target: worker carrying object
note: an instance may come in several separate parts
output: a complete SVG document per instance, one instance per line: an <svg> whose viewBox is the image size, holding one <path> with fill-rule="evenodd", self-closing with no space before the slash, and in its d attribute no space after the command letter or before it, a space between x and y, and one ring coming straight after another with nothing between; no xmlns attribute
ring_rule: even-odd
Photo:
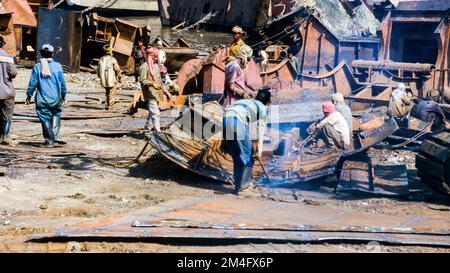
<svg viewBox="0 0 450 273"><path fill-rule="evenodd" d="M403 83L399 83L396 89L394 89L390 97L389 106L389 110L391 114L397 122L400 127L404 127L409 128L409 124L410 112L414 106L413 96L410 92L406 92L406 88Z"/></svg>
<svg viewBox="0 0 450 273"><path fill-rule="evenodd" d="M324 118L320 122L311 124L306 131L311 135L315 135L318 139L322 140L327 147L335 147L341 149L348 149L350 146L350 137L349 128L345 119L340 113L336 111L335 105L330 101L324 102L322 106L323 110Z"/></svg>
<svg viewBox="0 0 450 273"><path fill-rule="evenodd" d="M28 86L27 93L26 104L30 104L34 91L37 90L35 98L36 110L38 116L41 122L45 141L42 147L53 147L60 130L60 122L63 106L67 91L63 70L61 64L53 60L52 57L54 53L54 47L49 44L44 44L40 50L41 56L39 63L35 64L33 68Z"/></svg>
<svg viewBox="0 0 450 273"><path fill-rule="evenodd" d="M246 99L240 100L226 108L226 110L223 121L223 138L227 152L233 157L233 171L235 187L235 194L249 186L251 178L254 161L254 156L260 158L262 153L264 134L266 124L267 108L271 101L271 93L269 87L263 87L258 92L255 99ZM256 124L256 137L251 138L251 126Z"/></svg>
<svg viewBox="0 0 450 273"><path fill-rule="evenodd" d="M97 74L100 79L101 86L105 89L105 109L108 110L115 103L115 99L116 95L117 85L121 80L121 72L120 67L117 61L113 56L113 51L111 45L106 45L103 47L104 51L104 56L100 58L99 63L97 69Z"/></svg>

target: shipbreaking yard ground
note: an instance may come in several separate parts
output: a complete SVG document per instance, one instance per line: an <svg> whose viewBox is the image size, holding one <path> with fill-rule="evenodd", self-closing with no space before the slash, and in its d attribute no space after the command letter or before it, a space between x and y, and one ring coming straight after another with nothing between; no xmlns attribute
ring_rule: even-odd
<svg viewBox="0 0 450 273"><path fill-rule="evenodd" d="M18 145L12 149L1 147L2 163L9 163L0 179L0 252L271 252L449 252L450 200L423 185L416 175L413 152L405 150L390 151L371 148L368 154L407 164L410 195L398 198L373 196L354 193L334 194L335 178L331 177L293 188L271 189L252 189L241 196L232 195L232 186L201 177L179 167L160 156L151 153L139 159L138 163L128 167L113 163L131 161L138 155L145 143L136 131L142 126L146 112L142 110L134 117L123 115L133 92L130 88L119 90L119 102L108 115L94 98L102 99L104 95L94 75L81 73L67 76L70 95L65 105L66 118L62 122L61 139L68 143L52 150L36 147L42 141L41 127L34 117L34 105L23 105L30 70L21 69L15 83L18 92L12 133ZM270 209L265 218L249 217L249 213L265 206ZM371 216L374 223L352 223L356 217ZM423 236L422 245L397 243L421 241L410 236ZM227 223L221 222L222 226L214 225L229 216L227 213L237 213ZM421 235L403 234L413 225ZM268 224L276 225L263 230L267 236L254 237ZM368 226L379 235L373 236L361 229ZM113 228L117 232L109 236L100 236L101 232L107 233ZM182 212L191 222L178 221ZM303 223L316 223L315 226L289 226ZM375 223L378 218L386 219L385 224ZM126 78L124 85L130 87L130 78ZM86 118L90 115L102 117L95 119ZM292 223L285 220L294 214ZM430 240L434 246L425 246ZM195 218L198 212L202 219ZM339 233L329 233L333 229Z"/></svg>

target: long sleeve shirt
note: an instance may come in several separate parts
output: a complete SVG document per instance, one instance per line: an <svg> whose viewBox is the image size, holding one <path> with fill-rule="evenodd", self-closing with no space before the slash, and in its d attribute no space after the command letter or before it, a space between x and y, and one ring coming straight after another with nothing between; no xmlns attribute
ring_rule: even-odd
<svg viewBox="0 0 450 273"><path fill-rule="evenodd" d="M37 89L35 103L36 101L36 108L56 107L60 106L65 98L67 91L66 84L63 71L61 64L48 58L48 63L50 68L51 76L49 77L43 77L41 71L41 64L40 62L34 65L28 86L27 93L27 97L32 97L35 90Z"/></svg>
<svg viewBox="0 0 450 273"><path fill-rule="evenodd" d="M410 95L404 91L397 89L395 89L392 93L391 98L390 96L389 108L394 118L401 119L408 115L414 105L414 102L411 95Z"/></svg>
<svg viewBox="0 0 450 273"><path fill-rule="evenodd" d="M160 74L160 66L156 63L153 64L155 70L155 74L153 76L150 70L147 63L143 63L140 67L140 79L142 87L143 95L146 100L153 99L159 102L164 100L163 95L163 91L162 80Z"/></svg>
<svg viewBox="0 0 450 273"><path fill-rule="evenodd" d="M118 77L122 76L121 75L121 72L120 67L117 61L114 57L109 55L104 55L99 61L99 63L97 69L97 75L99 76L102 87L106 88L110 88L114 87L117 83L118 81Z"/></svg>
<svg viewBox="0 0 450 273"><path fill-rule="evenodd" d="M5 52L4 50L0 49L0 100L10 99L15 97L15 90L13 84L12 79L16 77L17 73L17 70L14 64L13 57Z"/></svg>
<svg viewBox="0 0 450 273"><path fill-rule="evenodd" d="M251 98L251 92L247 89L245 75L239 64L235 59L226 65L225 70L225 90L227 98L227 105L231 104L235 102L240 99L247 99Z"/></svg>
<svg viewBox="0 0 450 273"><path fill-rule="evenodd" d="M258 142L258 150L261 154L263 147L264 135L267 115L268 111L266 106L258 100L252 99L243 99L227 107L225 115L227 117L235 117L239 120L244 124L249 127L251 123L257 123L256 138Z"/></svg>
<svg viewBox="0 0 450 273"><path fill-rule="evenodd" d="M350 133L349 128L345 119L339 112L335 111L328 116L324 118L321 122L319 122L316 128L320 129L324 126L326 125L330 125L337 131L340 136L342 141L343 141L345 147L349 147L350 143Z"/></svg>

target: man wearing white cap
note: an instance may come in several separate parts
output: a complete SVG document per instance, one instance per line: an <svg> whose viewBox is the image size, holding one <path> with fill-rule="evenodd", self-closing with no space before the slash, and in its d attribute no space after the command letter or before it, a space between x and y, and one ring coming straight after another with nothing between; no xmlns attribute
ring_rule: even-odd
<svg viewBox="0 0 450 273"><path fill-rule="evenodd" d="M36 104L36 112L42 124L44 138L45 140L44 147L53 147L60 129L60 120L62 112L62 107L67 91L63 70L61 64L52 59L54 48L49 44L44 44L40 51L42 57L38 63L34 65L28 86L26 104L30 104L35 90L36 90L35 102Z"/></svg>

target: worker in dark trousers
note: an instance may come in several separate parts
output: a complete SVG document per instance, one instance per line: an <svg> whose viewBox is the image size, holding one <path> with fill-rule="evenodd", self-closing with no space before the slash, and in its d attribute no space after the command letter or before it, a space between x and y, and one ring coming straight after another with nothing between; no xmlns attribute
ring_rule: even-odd
<svg viewBox="0 0 450 273"><path fill-rule="evenodd" d="M63 70L61 64L52 59L54 48L48 44L44 44L40 51L42 57L38 63L34 65L28 86L26 103L30 104L35 90L37 91L35 96L36 110L38 116L41 122L45 141L43 147L53 147L60 130L60 121L64 102L67 91Z"/></svg>
<svg viewBox="0 0 450 273"><path fill-rule="evenodd" d="M4 37L0 36L0 119L0 144L12 145L13 143L9 136L10 131L12 122L12 117L14 109L15 99L15 91L12 80L17 74L17 70L14 64L13 57L5 52L2 47L5 45Z"/></svg>
<svg viewBox="0 0 450 273"><path fill-rule="evenodd" d="M248 187L250 183L254 161L254 156L260 158L262 154L263 143L267 112L267 106L271 101L271 95L269 87L263 87L258 92L255 99L242 99L227 107L223 121L223 137L227 152L233 157L233 171L236 195L242 190ZM256 141L251 138L250 125L255 122L257 123Z"/></svg>

